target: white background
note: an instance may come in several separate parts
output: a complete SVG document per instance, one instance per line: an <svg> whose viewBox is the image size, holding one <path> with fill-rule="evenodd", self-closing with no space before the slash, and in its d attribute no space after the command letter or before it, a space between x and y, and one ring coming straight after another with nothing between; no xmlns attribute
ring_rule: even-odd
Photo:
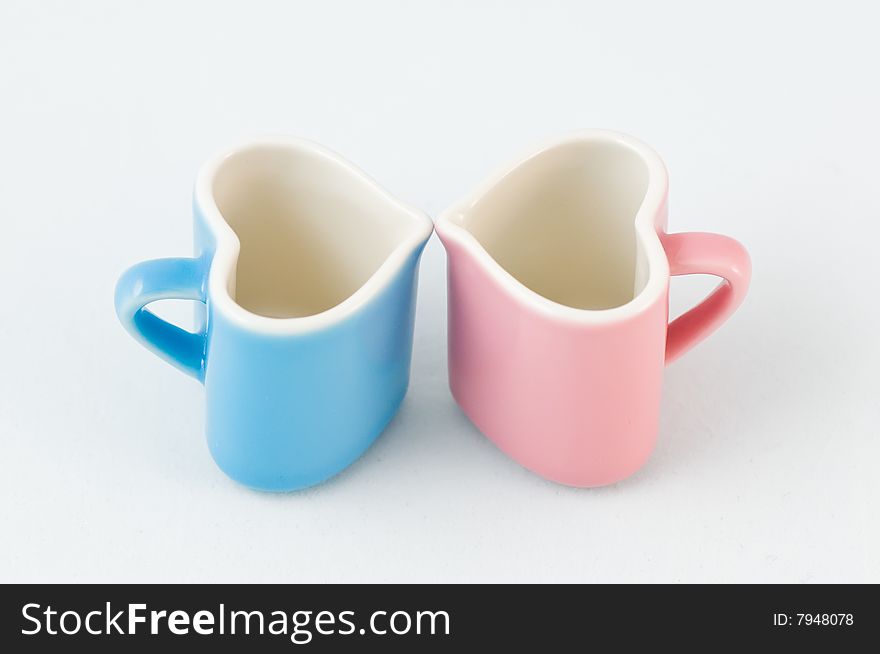
<svg viewBox="0 0 880 654"><path fill-rule="evenodd" d="M798 3L450 2L240 3L1 2L0 27L0 581L880 581L880 344L880 227L880 42L873 3L832 3L833 11ZM112 307L113 286L122 269L143 259L191 253L190 188L199 164L219 149L259 134L293 134L319 141L352 160L399 197L435 216L501 164L546 138L577 127L608 127L632 133L660 151L671 175L671 230L714 230L739 238L753 254L754 276L750 297L727 325L667 371L659 444L647 467L627 481L599 490L574 490L541 480L504 456L463 417L446 390L445 253L435 238L423 256L411 389L399 416L362 459L334 480L304 492L267 496L231 483L213 464L203 438L203 388L138 346L118 325ZM674 313L696 302L713 280L700 278L673 282ZM177 304L162 315L190 315Z"/></svg>

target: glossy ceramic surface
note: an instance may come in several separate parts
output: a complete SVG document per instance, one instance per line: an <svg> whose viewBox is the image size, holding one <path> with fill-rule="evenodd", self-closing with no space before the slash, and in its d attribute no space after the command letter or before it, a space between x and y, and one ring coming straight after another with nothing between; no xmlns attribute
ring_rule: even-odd
<svg viewBox="0 0 880 654"><path fill-rule="evenodd" d="M450 386L455 399L479 429L511 457L542 476L568 485L589 487L613 483L635 473L647 460L656 442L664 366L715 330L742 303L750 279L750 262L744 247L729 237L703 233L667 234L667 173L656 153L629 136L589 129L552 141L491 177L480 188L440 216L435 227L448 253ZM722 277L721 283L708 298L667 326L669 275L706 273Z"/></svg>
<svg viewBox="0 0 880 654"><path fill-rule="evenodd" d="M142 262L125 272L116 289L116 311L124 327L147 348L205 384L207 405L206 431L209 448L217 464L233 479L256 489L283 491L307 487L336 474L358 458L382 431L399 407L408 387L419 258L433 228L429 217L396 201L365 175L333 153L304 140L282 139L253 143L224 153L202 167L194 192L195 257ZM171 298L196 300L199 304L197 333L189 333L159 318L145 307L152 301Z"/></svg>

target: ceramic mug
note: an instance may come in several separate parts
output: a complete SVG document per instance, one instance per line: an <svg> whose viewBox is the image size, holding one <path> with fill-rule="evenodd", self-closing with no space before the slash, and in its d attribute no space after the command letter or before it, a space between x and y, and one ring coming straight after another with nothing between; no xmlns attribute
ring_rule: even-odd
<svg viewBox="0 0 880 654"><path fill-rule="evenodd" d="M742 245L728 237L709 233L667 234L667 174L660 157L639 141L618 133L588 129L551 142L491 177L469 196L443 213L435 227L448 253L449 307L449 375L452 394L471 421L504 452L532 471L563 484L585 487L609 484L630 476L646 462L657 439L663 368L717 328L742 302L750 280L750 260ZM702 303L668 324L669 276L697 273L716 275L723 280Z"/></svg>
<svg viewBox="0 0 880 654"><path fill-rule="evenodd" d="M222 153L202 167L194 191L195 257L147 261L125 271L116 288L116 311L124 327L141 343L205 385L207 410L206 429L210 452L221 469L232 478L255 489L282 491L311 486L344 469L368 448L395 414L407 390L410 368L418 263L433 226L428 216L401 204L360 171L336 155L312 143L289 138L256 142ZM185 299L203 303L194 334L164 321L145 307L161 299Z"/></svg>

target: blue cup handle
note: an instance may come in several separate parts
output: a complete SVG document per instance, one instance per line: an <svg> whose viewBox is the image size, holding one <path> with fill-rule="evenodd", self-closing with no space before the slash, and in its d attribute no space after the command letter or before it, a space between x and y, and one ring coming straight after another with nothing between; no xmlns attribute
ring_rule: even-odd
<svg viewBox="0 0 880 654"><path fill-rule="evenodd" d="M167 258L142 262L128 269L118 281L115 294L115 306L117 315L124 328L137 340L160 357L186 373L203 382L206 356L206 332L194 333L187 331L164 320L145 307L152 302L167 299L180 299L206 302L206 289L207 265L203 260L190 258Z"/></svg>

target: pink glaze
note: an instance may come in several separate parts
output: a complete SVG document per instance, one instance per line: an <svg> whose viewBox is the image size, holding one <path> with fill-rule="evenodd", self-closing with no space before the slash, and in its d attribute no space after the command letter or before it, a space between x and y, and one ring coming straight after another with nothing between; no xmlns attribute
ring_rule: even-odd
<svg viewBox="0 0 880 654"><path fill-rule="evenodd" d="M443 214L435 226L448 254L449 304L449 372L452 395L474 424L504 452L539 475L567 485L589 487L614 483L636 472L650 456L656 441L664 366L711 333L737 308L746 293L750 274L749 256L737 241L711 233L666 234L666 172L659 158L641 143L620 134L590 130L555 141L492 178L472 196ZM638 249L633 297L622 305L597 310L566 306L530 289L495 260L471 232L469 221L478 221L484 196L507 192L503 187L513 179L519 189L530 182L527 165L539 171L555 164L554 157L566 157L566 171L581 157L590 157L594 143L610 156L625 176L633 163L619 164L615 148L627 149L626 157L643 161L647 172L644 197L634 215L629 215ZM669 274L716 274L724 279L706 300L667 326ZM504 212L495 239L528 258L530 244L503 243ZM538 212L538 220L551 219ZM536 243L543 233L535 230ZM546 266L559 265L548 259Z"/></svg>

